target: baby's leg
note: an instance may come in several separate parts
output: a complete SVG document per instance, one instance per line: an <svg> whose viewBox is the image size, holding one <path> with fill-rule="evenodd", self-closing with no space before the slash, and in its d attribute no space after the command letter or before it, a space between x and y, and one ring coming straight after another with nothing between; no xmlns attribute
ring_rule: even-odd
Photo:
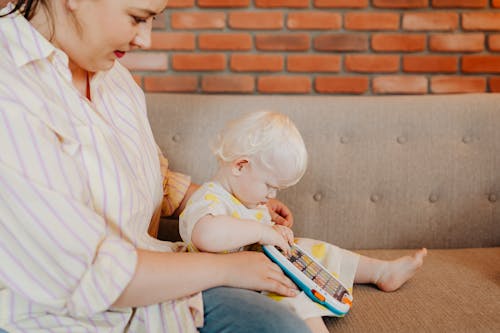
<svg viewBox="0 0 500 333"><path fill-rule="evenodd" d="M320 317L312 317L304 320L311 331L311 332L316 333L327 333L329 332L322 318Z"/></svg>
<svg viewBox="0 0 500 333"><path fill-rule="evenodd" d="M422 265L424 256L427 254L427 250L424 248L417 251L411 256L405 256L392 261L381 260L364 256L360 256L358 265L354 280L354 283L370 283L374 284L380 289L388 292L396 290L399 288L414 275L418 268Z"/></svg>

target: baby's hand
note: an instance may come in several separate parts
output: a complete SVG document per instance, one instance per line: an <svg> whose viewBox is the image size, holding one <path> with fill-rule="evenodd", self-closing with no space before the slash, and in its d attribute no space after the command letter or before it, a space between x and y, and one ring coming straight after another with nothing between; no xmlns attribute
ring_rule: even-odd
<svg viewBox="0 0 500 333"><path fill-rule="evenodd" d="M263 245L273 245L278 247L283 250L286 254L290 254L290 246L294 241L293 232L290 228L280 225L275 225L271 226L267 225L262 225L262 230L261 237L259 243Z"/></svg>

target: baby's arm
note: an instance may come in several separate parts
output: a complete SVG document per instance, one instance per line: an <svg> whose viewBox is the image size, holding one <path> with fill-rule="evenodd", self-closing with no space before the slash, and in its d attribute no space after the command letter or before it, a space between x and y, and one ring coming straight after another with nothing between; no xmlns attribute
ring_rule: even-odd
<svg viewBox="0 0 500 333"><path fill-rule="evenodd" d="M274 245L279 247L286 251L290 249L289 244L293 244L293 232L289 228L279 225L268 225L252 220L235 218L230 216L224 215L212 216L214 215L204 215L196 224L193 229L191 240L193 244L198 250L206 252L220 252L234 249L251 244L256 243Z"/></svg>

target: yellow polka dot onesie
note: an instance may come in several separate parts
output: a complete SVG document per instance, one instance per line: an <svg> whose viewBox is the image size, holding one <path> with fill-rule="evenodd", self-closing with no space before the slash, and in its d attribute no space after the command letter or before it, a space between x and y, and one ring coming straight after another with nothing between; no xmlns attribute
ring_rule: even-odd
<svg viewBox="0 0 500 333"><path fill-rule="evenodd" d="M188 245L188 249L193 252L198 251L191 241L191 237L194 226L201 218L209 214L214 216L225 215L237 218L250 219L267 224L272 224L270 216L266 206L260 206L254 209L247 208L236 198L229 193L218 182L209 182L202 185L191 197L180 217L179 226L182 239ZM359 258L357 254L347 251L325 242L304 238L295 238L295 242L313 256L352 292L352 286ZM294 297L285 297L273 294L267 294L273 299L282 303L298 314L303 319L321 316L336 316L321 305L309 299L306 294L302 292ZM253 249L250 245L241 248L225 250L226 253Z"/></svg>

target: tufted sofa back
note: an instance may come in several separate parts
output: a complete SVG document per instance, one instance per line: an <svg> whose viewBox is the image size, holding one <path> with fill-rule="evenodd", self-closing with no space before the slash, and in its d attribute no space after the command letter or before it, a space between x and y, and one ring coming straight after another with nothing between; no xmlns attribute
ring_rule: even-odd
<svg viewBox="0 0 500 333"><path fill-rule="evenodd" d="M226 121L246 112L263 109L273 110L289 114L303 135L309 154L309 167L303 179L295 186L279 193L279 198L291 207L295 216L295 235L325 240L346 248L359 249L382 248L414 248L419 247L442 248L481 247L500 245L500 94L364 97L251 96L226 95L148 94L147 99L149 116L156 140L168 158L172 169L190 174L195 182L204 182L215 172L216 162L210 152L209 143Z"/></svg>

